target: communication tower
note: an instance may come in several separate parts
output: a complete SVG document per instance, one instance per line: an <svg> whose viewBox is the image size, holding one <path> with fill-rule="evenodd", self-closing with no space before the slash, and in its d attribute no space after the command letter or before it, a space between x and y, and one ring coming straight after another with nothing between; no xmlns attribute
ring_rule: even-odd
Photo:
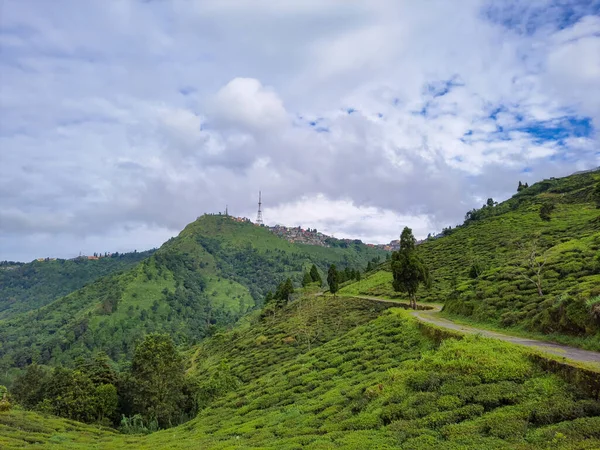
<svg viewBox="0 0 600 450"><path fill-rule="evenodd" d="M262 211L261 206L262 208L261 195L261 191L259 191L258 214L257 212L257 215L256 224L261 225L263 225L264 224L262 215Z"/></svg>

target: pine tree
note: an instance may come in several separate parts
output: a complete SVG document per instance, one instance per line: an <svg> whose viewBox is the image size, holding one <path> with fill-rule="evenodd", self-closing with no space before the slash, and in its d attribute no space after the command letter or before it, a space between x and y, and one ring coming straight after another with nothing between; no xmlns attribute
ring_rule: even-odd
<svg viewBox="0 0 600 450"><path fill-rule="evenodd" d="M410 228L405 227L401 234L400 243L400 249L392 254L393 287L395 291L404 292L409 295L410 305L413 309L416 309L416 294L420 284L429 284L429 271L420 257L416 252L415 245L416 241Z"/></svg>
<svg viewBox="0 0 600 450"><path fill-rule="evenodd" d="M335 296L335 295L339 289L339 274L337 271L335 264L332 264L329 268L327 278L327 280L329 287L330 292Z"/></svg>
<svg viewBox="0 0 600 450"><path fill-rule="evenodd" d="M309 284L313 282L312 278L309 272L305 272L303 278L302 282L302 286L305 287L309 285Z"/></svg>
<svg viewBox="0 0 600 450"><path fill-rule="evenodd" d="M313 264L310 270L310 275L313 283L314 282L318 282L319 286L323 285L322 284L322 279L317 268L315 264Z"/></svg>
<svg viewBox="0 0 600 450"><path fill-rule="evenodd" d="M294 292L294 288L291 279L287 278L285 282L280 283L273 297L275 302L276 306L281 307L285 306L288 302L289 298Z"/></svg>
<svg viewBox="0 0 600 450"><path fill-rule="evenodd" d="M265 297L264 302L264 306L266 306L273 302L274 298L274 296L272 292L270 291L268 291Z"/></svg>

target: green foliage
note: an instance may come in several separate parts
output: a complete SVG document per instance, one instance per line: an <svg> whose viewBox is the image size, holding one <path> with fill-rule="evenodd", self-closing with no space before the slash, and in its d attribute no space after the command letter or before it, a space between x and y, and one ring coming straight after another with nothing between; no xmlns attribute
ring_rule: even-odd
<svg viewBox="0 0 600 450"><path fill-rule="evenodd" d="M302 286L305 287L312 283L313 281L309 272L305 272L302 281Z"/></svg>
<svg viewBox="0 0 600 450"><path fill-rule="evenodd" d="M205 340L194 355L190 372L209 394L197 418L179 427L144 436L151 428L142 416L122 419L123 436L73 423L69 432L64 421L16 411L0 414L0 447L9 449L33 440L44 448L82 449L96 446L106 449L264 448L291 449L355 448L452 449L511 449L532 450L541 448L592 449L600 446L600 403L585 396L559 378L537 367L518 346L473 336L461 340L447 339L439 345L425 337L413 319L404 311L392 310L381 314L383 307L358 299L324 297L302 299L284 307L278 316L254 322ZM303 304L313 302L322 321L312 323L323 332L312 348L283 340L293 333Z"/></svg>
<svg viewBox="0 0 600 450"><path fill-rule="evenodd" d="M239 223L228 217L207 215L188 225L177 238L171 239L147 259L125 272L101 278L76 291L45 306L0 322L0 382L10 385L15 375L13 368L22 369L32 363L72 366L78 357L86 357L103 350L112 361L124 363L132 358L135 345L147 334L160 331L170 334L177 345L192 345L226 327L230 326L260 303L266 293L288 278L300 283L304 267L326 268L333 262L352 267L362 266L366 261L385 253L358 243L352 243L343 247L330 248L289 243L266 229L249 223Z"/></svg>
<svg viewBox="0 0 600 450"><path fill-rule="evenodd" d="M541 219L545 221L549 221L552 219L551 218L550 214L554 211L555 207L554 203L550 202L546 201L548 202L545 202L541 205L539 214Z"/></svg>
<svg viewBox="0 0 600 450"><path fill-rule="evenodd" d="M418 292L422 301L444 303L444 314L498 328L509 327L518 333L540 333L540 337L600 351L600 311L587 306L587 302L600 294L600 234L598 212L593 202L593 192L600 179L600 172L596 171L558 179L545 180L523 189L509 200L488 209L486 217L455 228L447 236L426 241L415 248L431 272L431 287ZM407 294L394 292L390 265L384 265L376 272L369 274L361 282L342 287L340 294L378 296L407 300ZM539 219L539 209L546 201L556 205L550 222ZM537 242L536 256L531 267L529 262L531 251L527 252L533 242ZM536 272L540 268L542 295L538 291Z"/></svg>
<svg viewBox="0 0 600 450"><path fill-rule="evenodd" d="M91 380L82 372L78 370L73 371L68 369L58 367L54 369L45 384L44 394L44 398L49 400L48 405L52 413L58 416L64 417L84 422L93 422L98 415L94 407L96 402L94 397L95 389Z"/></svg>
<svg viewBox="0 0 600 450"><path fill-rule="evenodd" d="M314 263L311 267L310 272L310 277L312 281L313 282L318 283L319 286L323 285L322 284L322 280L319 272L315 264Z"/></svg>
<svg viewBox="0 0 600 450"><path fill-rule="evenodd" d="M11 389L12 394L17 402L26 408L32 409L38 405L43 400L48 377L47 371L42 367L36 364L31 364L15 381Z"/></svg>
<svg viewBox="0 0 600 450"><path fill-rule="evenodd" d="M329 290L332 294L336 294L339 288L339 275L336 268L335 264L333 264L328 268L327 282L329 286Z"/></svg>
<svg viewBox="0 0 600 450"><path fill-rule="evenodd" d="M11 404L8 397L8 391L6 387L2 385L0 385L0 412L5 412L10 410L12 405Z"/></svg>
<svg viewBox="0 0 600 450"><path fill-rule="evenodd" d="M416 252L415 245L416 241L410 228L405 227L402 232L400 240L400 250L393 253L391 265L393 278L392 284L395 291L407 293L410 299L412 308L416 308L416 295L419 285L429 283L429 271L422 259Z"/></svg>
<svg viewBox="0 0 600 450"><path fill-rule="evenodd" d="M159 429L157 421L154 419L148 421L144 419L142 415L137 414L130 417L123 415L119 427L119 431L124 434L148 434L156 431Z"/></svg>
<svg viewBox="0 0 600 450"><path fill-rule="evenodd" d="M180 420L180 411L185 400L183 395L184 379L184 366L183 361L177 351L171 338L165 334L151 334L146 336L142 343L136 349L131 368L131 373L134 385L133 390L133 404L145 420L156 420L160 427L166 427L171 426Z"/></svg>
<svg viewBox="0 0 600 450"><path fill-rule="evenodd" d="M35 261L25 264L4 262L0 264L0 319L7 319L24 312L39 308L104 276L131 268L138 263L153 254L155 249L143 252L117 253L95 260L89 260L85 258L77 258L70 260L59 259L53 260Z"/></svg>
<svg viewBox="0 0 600 450"><path fill-rule="evenodd" d="M96 420L100 423L104 423L111 424L118 409L118 397L117 388L112 384L102 384L97 386L96 386L93 398L93 405L96 416Z"/></svg>
<svg viewBox="0 0 600 450"><path fill-rule="evenodd" d="M282 307L286 305L290 299L291 295L294 293L294 288L291 279L287 278L285 281L279 284L272 299L276 307Z"/></svg>

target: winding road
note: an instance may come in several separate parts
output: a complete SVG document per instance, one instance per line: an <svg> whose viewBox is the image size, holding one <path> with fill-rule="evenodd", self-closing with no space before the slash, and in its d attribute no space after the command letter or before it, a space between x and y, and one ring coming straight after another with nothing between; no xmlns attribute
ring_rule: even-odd
<svg viewBox="0 0 600 450"><path fill-rule="evenodd" d="M445 318L439 317L438 313L442 310L443 305L439 304L421 304L420 306L431 308L429 309L411 311L412 315L422 322L431 324L438 327L456 331L466 334L474 334L492 338L532 348L547 353L561 357L574 362L597 365L600 369L600 352L590 351L584 350L566 345L550 342L515 336L479 328L467 325L462 325ZM408 310L408 304L382 298L365 296L353 296L355 297L385 303L393 303Z"/></svg>

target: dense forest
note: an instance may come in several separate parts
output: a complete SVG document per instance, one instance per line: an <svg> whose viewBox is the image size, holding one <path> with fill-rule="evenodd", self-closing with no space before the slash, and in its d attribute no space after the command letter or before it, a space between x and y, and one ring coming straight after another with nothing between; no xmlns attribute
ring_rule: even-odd
<svg viewBox="0 0 600 450"><path fill-rule="evenodd" d="M29 263L0 262L0 319L7 319L17 314L39 308L102 277L131 268L138 263L153 254L155 250L141 252L115 253L97 259L77 258L67 260L63 259L46 259Z"/></svg>

